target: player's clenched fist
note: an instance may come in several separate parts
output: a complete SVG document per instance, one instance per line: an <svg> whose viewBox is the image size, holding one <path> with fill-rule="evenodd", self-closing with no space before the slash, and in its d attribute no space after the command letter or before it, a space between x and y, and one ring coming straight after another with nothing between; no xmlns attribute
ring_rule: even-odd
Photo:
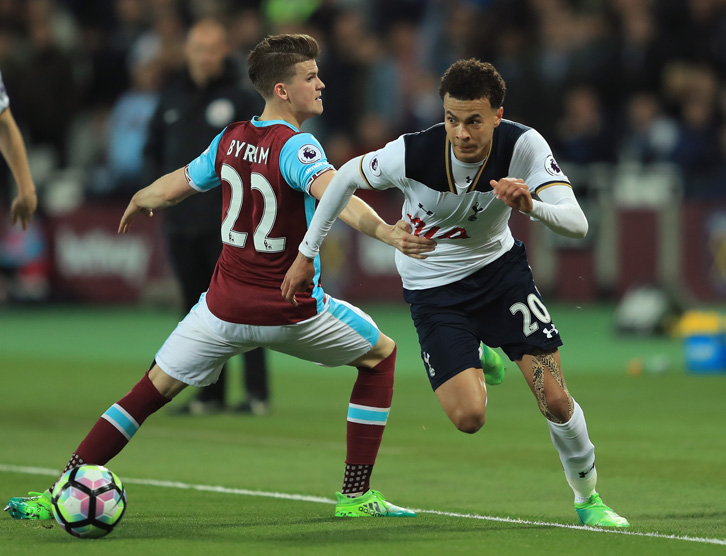
<svg viewBox="0 0 726 556"><path fill-rule="evenodd" d="M527 185L522 179L506 177L499 180L490 180L490 184L494 191L496 198L502 200L509 206L521 212L528 213L532 211L533 207L533 203L531 194Z"/></svg>
<svg viewBox="0 0 726 556"><path fill-rule="evenodd" d="M417 259L427 259L426 253L433 251L436 246L436 242L431 239L414 235L412 227L409 223L399 219L389 230L391 234L382 240L399 250L406 256Z"/></svg>

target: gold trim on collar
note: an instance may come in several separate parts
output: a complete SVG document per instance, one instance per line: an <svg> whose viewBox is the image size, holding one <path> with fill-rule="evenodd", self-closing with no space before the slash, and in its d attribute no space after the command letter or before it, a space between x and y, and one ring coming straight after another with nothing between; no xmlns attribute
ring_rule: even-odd
<svg viewBox="0 0 726 556"><path fill-rule="evenodd" d="M451 163L450 152L451 151L450 140L446 136L445 145L445 158L446 172L449 188L451 193L457 194L457 191L454 185L453 176L453 172L451 167Z"/></svg>
<svg viewBox="0 0 726 556"><path fill-rule="evenodd" d="M447 136L445 148L446 170L450 192L458 195L458 191L454 185L455 181L453 177L453 170L451 156L451 148L450 141ZM467 193L475 190L481 176L491 157L491 153L493 146L493 137L492 139L488 153L479 170L476 176L469 187Z"/></svg>
<svg viewBox="0 0 726 556"><path fill-rule="evenodd" d="M492 139L490 142L490 147L486 157L475 179L470 187L467 192L475 191L474 190L482 174L484 169L487 165L490 160L493 146L494 139L492 135Z"/></svg>

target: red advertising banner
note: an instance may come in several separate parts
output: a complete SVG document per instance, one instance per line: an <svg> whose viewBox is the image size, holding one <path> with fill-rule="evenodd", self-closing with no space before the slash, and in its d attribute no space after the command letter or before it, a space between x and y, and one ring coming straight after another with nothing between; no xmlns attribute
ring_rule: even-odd
<svg viewBox="0 0 726 556"><path fill-rule="evenodd" d="M118 223L125 209L125 204L105 204L101 205L85 205L67 214L50 218L48 227L54 263L52 277L54 294L58 299L97 302L131 302L139 300L145 288L155 280L169 278L170 272L159 227L161 223L159 217L149 218L139 217L128 234L117 234Z"/></svg>
<svg viewBox="0 0 726 556"><path fill-rule="evenodd" d="M163 213L151 219L138 218L129 234L117 235L117 226L126 204L87 204L67 214L49 218L45 226L48 242L53 298L64 301L115 303L139 301L154 285L166 287L174 283L160 229ZM323 287L331 295L355 302L363 301L402 302L402 286L394 262L394 249L358 232L338 221L323 246ZM680 254L680 284L692 297L706 301L726 298L726 204L684 203L680 210L680 245L675 248ZM630 287L659 281L658 258L659 242L666 241L658 232L656 212L620 209L617 216L618 240L613 263L617 268L617 296ZM554 296L559 299L588 300L598 297L596 270L591 249L572 250L556 249ZM402 197L398 191L360 194L387 222L393 223L401 218ZM515 214L511 221L514 235L527 243L531 240L532 228L528 218ZM537 268L538 250L532 247L530 254L533 268Z"/></svg>

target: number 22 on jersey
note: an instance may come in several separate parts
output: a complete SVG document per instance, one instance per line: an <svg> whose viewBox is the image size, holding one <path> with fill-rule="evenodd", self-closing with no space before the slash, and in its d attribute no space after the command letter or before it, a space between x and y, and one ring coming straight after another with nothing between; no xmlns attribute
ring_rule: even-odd
<svg viewBox="0 0 726 556"><path fill-rule="evenodd" d="M250 178L250 189L259 191L262 196L264 207L262 216L253 233L253 243L256 251L271 253L284 251L287 238L270 238L269 235L275 223L277 216L277 199L270 183L264 176L258 173L251 173ZM240 248L244 248L247 242L248 232L233 230L243 208L244 190L242 179L238 172L230 165L223 164L220 178L230 186L231 194L228 210L221 227L221 238L223 243Z"/></svg>

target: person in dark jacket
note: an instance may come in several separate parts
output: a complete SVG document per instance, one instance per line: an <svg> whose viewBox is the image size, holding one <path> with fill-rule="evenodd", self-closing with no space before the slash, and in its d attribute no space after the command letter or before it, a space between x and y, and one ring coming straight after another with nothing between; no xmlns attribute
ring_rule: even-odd
<svg viewBox="0 0 726 556"><path fill-rule="evenodd" d="M207 148L209 140L232 122L246 120L261 112L262 106L259 95L241 86L242 80L228 56L229 46L225 27L216 20L204 19L194 24L189 31L185 46L187 66L185 71L171 80L161 93L158 106L150 124L145 153L145 173L152 179L171 172L197 157ZM219 229L222 216L220 212L222 187L205 195L199 195L164 212L164 233L173 270L181 286L185 314L195 305L209 284L222 248ZM244 354L246 398L235 410L260 415L269 411L269 393L264 349L259 348ZM225 373L224 369L217 382L200 390L186 405L174 408L173 414L206 414L225 410Z"/></svg>

